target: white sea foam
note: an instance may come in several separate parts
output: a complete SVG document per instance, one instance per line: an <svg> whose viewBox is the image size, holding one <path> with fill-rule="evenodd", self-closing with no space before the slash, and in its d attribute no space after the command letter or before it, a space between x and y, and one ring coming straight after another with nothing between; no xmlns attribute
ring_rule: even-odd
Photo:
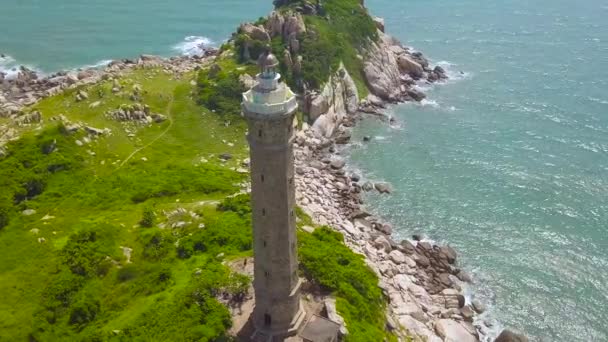
<svg viewBox="0 0 608 342"><path fill-rule="evenodd" d="M608 100L605 100L593 97L587 97L588 100L594 102L602 104L604 104L608 105Z"/></svg>
<svg viewBox="0 0 608 342"><path fill-rule="evenodd" d="M188 36L180 43L173 46L173 50L177 51L181 54L190 56L202 53L205 49L210 47L214 45L214 42L210 39L206 37L202 36Z"/></svg>
<svg viewBox="0 0 608 342"><path fill-rule="evenodd" d="M112 62L112 60L106 59L107 60L102 60L93 64L82 66L84 67L79 67L82 69L92 69L101 68L106 66Z"/></svg>
<svg viewBox="0 0 608 342"><path fill-rule="evenodd" d="M440 108L440 106L435 100L427 99L422 99L424 100L420 101L420 105L424 107Z"/></svg>
<svg viewBox="0 0 608 342"><path fill-rule="evenodd" d="M0 72L1 72L5 73L8 78L15 77L18 72L18 68L19 66L15 59L9 56L4 56L6 57L0 57Z"/></svg>

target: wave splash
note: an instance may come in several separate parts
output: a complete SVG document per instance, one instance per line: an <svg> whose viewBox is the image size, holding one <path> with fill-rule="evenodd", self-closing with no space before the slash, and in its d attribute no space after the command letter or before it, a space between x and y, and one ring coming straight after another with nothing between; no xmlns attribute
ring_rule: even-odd
<svg viewBox="0 0 608 342"><path fill-rule="evenodd" d="M204 52L208 48L214 46L214 42L209 38L202 36L187 36L183 41L173 46L173 50L178 52L182 55L190 56L200 54Z"/></svg>

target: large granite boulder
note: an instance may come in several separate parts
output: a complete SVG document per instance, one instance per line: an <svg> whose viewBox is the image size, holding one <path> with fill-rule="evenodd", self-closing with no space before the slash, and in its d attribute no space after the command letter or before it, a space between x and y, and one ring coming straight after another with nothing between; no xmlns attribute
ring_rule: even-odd
<svg viewBox="0 0 608 342"><path fill-rule="evenodd" d="M444 342L478 342L478 339L467 329L462 325L454 320L448 319L442 319L437 321L435 326L435 330L438 335L444 339Z"/></svg>
<svg viewBox="0 0 608 342"><path fill-rule="evenodd" d="M369 87L373 94L384 100L396 100L400 89L401 82L400 77L401 75L397 61L393 53L388 48L388 47L382 39L377 43L373 43L369 49L367 58L364 64L364 74Z"/></svg>
<svg viewBox="0 0 608 342"><path fill-rule="evenodd" d="M260 26L256 26L252 24L248 23L245 23L240 26L240 31L248 36L253 39L267 43L269 43L271 39L269 34L266 31L264 27Z"/></svg>
<svg viewBox="0 0 608 342"><path fill-rule="evenodd" d="M407 55L400 55L397 60L400 72L406 74L410 75L414 79L419 79L423 77L424 73L423 67Z"/></svg>
<svg viewBox="0 0 608 342"><path fill-rule="evenodd" d="M495 340L495 342L528 342L528 338L526 336L519 334L516 333L507 329L506 329L501 332L501 333Z"/></svg>

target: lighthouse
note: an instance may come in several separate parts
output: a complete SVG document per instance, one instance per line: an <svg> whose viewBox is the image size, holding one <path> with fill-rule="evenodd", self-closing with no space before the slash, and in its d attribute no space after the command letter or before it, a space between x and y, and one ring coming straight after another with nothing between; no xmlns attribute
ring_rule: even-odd
<svg viewBox="0 0 608 342"><path fill-rule="evenodd" d="M248 141L250 148L252 196L252 214L253 232L255 305L253 315L253 321L256 331L254 335L255 340L264 341L280 341L297 333L306 316L301 303L300 295L301 281L298 275L297 240L296 231L294 163L293 143L294 137L293 122L297 107L296 96L286 84L280 82L281 75L277 72L278 59L268 50L258 58L259 73L256 84L252 89L243 94L242 110L248 124Z"/></svg>

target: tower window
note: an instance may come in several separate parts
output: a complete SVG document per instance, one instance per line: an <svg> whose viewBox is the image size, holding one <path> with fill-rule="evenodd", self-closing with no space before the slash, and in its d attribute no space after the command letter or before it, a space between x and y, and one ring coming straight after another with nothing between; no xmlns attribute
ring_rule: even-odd
<svg viewBox="0 0 608 342"><path fill-rule="evenodd" d="M270 325L271 327L271 316L269 314L265 314L264 317L264 322L265 326L269 327Z"/></svg>
<svg viewBox="0 0 608 342"><path fill-rule="evenodd" d="M293 185L293 177L290 177L289 180L289 184L292 185Z"/></svg>
<svg viewBox="0 0 608 342"><path fill-rule="evenodd" d="M262 209L262 216L265 216L266 214L266 210L264 209Z"/></svg>
<svg viewBox="0 0 608 342"><path fill-rule="evenodd" d="M258 132L258 136L261 137L262 137L262 130L259 130Z"/></svg>
<svg viewBox="0 0 608 342"><path fill-rule="evenodd" d="M264 274L266 278L269 278L269 272L267 271L265 271Z"/></svg>
<svg viewBox="0 0 608 342"><path fill-rule="evenodd" d="M292 209L290 212L290 216L293 217L294 216L294 212Z"/></svg>
<svg viewBox="0 0 608 342"><path fill-rule="evenodd" d="M263 173L261 176L261 182L264 182L265 179Z"/></svg>
<svg viewBox="0 0 608 342"><path fill-rule="evenodd" d="M267 245L267 243L264 239L263 244L263 246L266 247Z"/></svg>

